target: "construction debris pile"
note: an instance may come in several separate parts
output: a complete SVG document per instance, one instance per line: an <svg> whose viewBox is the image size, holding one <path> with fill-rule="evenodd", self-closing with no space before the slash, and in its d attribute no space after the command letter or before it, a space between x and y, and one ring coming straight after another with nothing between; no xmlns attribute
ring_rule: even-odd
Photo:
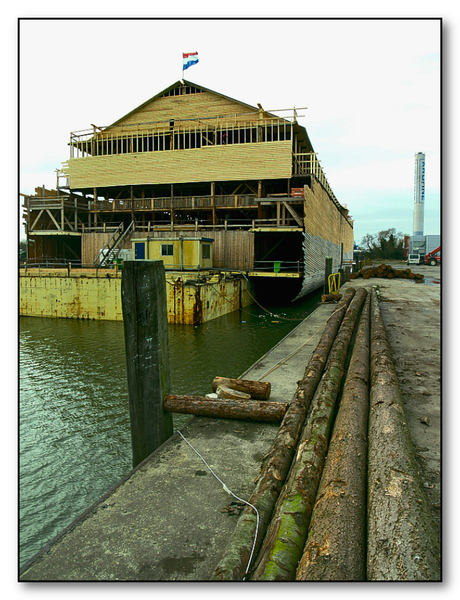
<svg viewBox="0 0 460 600"><path fill-rule="evenodd" d="M253 492L239 519L225 551L214 572L213 580L384 581L440 580L440 551L439 540L419 474L405 416L399 384L390 352L376 291L348 288L327 322L321 339L312 355L292 401L288 406L273 444L263 461Z"/></svg>
<svg viewBox="0 0 460 600"><path fill-rule="evenodd" d="M411 279L421 283L424 279L424 274L414 273L409 268L405 269L395 269L390 265L382 264L374 267L366 267L361 269L357 272L350 275L350 279L355 279L361 277L367 279L373 277L393 279L394 278Z"/></svg>

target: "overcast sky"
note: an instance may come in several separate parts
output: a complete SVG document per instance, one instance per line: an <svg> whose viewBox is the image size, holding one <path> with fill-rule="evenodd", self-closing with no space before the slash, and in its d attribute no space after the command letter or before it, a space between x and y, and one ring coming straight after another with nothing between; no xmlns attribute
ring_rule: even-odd
<svg viewBox="0 0 460 600"><path fill-rule="evenodd" d="M299 113L331 186L340 203L347 205L355 222L355 240L359 243L364 235L393 227L399 232L413 234L414 161L416 152L426 153L425 234L440 234L440 20L339 20L277 19L269 20L23 20L20 25L20 192L27 194L42 184L55 189L55 171L68 157L69 132L110 124L182 77L182 52L199 52L199 63L185 71L185 79L255 106L259 102L266 110L307 106Z"/></svg>

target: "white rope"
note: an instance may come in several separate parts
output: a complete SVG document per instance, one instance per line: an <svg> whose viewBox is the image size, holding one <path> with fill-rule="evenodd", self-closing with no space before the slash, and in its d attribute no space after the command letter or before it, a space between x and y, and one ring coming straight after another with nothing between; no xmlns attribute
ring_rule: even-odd
<svg viewBox="0 0 460 600"><path fill-rule="evenodd" d="M183 439L188 445L198 456L203 462L214 477L219 481L223 488L225 492L232 496L239 501L251 507L255 511L256 515L256 529L253 543L248 563L243 579L244 580L249 570L255 548L258 533L259 523L259 513L256 507L245 500L235 495L217 475L202 456L183 435L178 429L177 432Z"/></svg>

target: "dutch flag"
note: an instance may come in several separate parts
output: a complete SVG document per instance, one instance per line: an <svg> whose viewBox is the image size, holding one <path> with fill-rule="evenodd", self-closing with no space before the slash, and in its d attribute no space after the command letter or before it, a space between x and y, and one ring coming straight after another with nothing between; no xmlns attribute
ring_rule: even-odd
<svg viewBox="0 0 460 600"><path fill-rule="evenodd" d="M199 62L198 56L198 52L193 52L195 53L183 53L183 70L185 70L191 66L192 66Z"/></svg>

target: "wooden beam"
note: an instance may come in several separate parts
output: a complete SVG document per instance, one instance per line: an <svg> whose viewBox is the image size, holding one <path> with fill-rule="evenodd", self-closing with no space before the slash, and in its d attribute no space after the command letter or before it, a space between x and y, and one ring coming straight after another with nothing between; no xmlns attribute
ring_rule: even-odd
<svg viewBox="0 0 460 600"><path fill-rule="evenodd" d="M46 209L46 211L51 218L55 225L56 225L56 229L59 231L63 231L62 230L58 223L52 214L49 209Z"/></svg>
<svg viewBox="0 0 460 600"><path fill-rule="evenodd" d="M282 201L283 204L289 212L299 225L302 228L304 224L301 218L294 209L289 203L283 200Z"/></svg>
<svg viewBox="0 0 460 600"><path fill-rule="evenodd" d="M45 209L41 209L34 222L30 228L30 231L33 231L36 224L42 215Z"/></svg>

